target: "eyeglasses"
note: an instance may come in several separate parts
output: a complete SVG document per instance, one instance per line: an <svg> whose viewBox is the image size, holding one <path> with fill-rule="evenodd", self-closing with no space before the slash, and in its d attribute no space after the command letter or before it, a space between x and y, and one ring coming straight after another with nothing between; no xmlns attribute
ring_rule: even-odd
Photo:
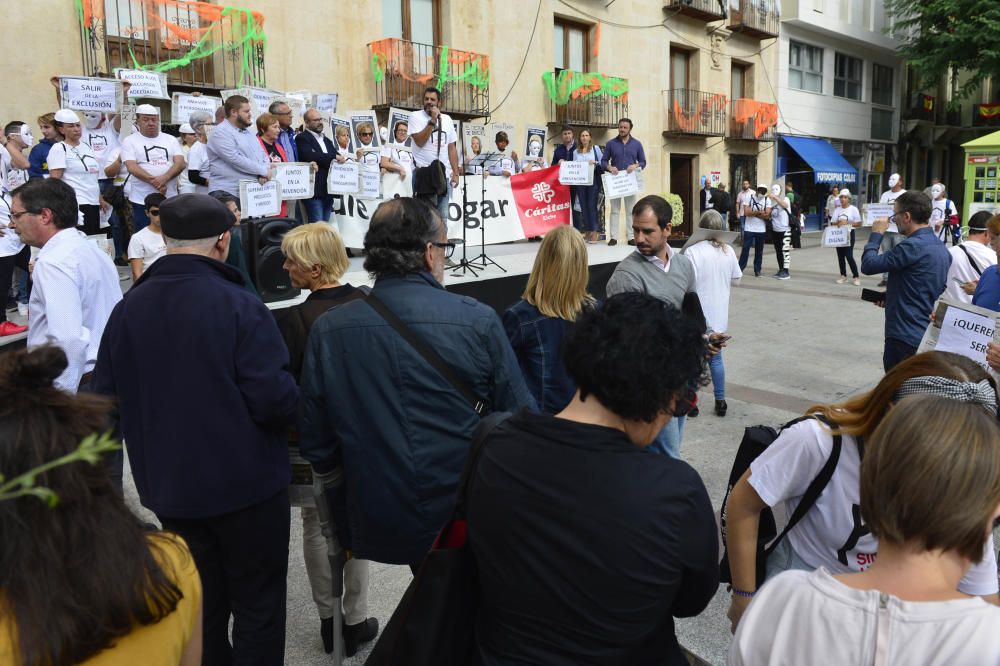
<svg viewBox="0 0 1000 666"><path fill-rule="evenodd" d="M147 211L148 215L155 216L159 216L160 210L157 208L153 209L150 209Z"/></svg>
<svg viewBox="0 0 1000 666"><path fill-rule="evenodd" d="M22 216L29 214L37 215L40 212L31 211L27 211L16 212L18 213L11 212L9 217L12 221L16 223Z"/></svg>
<svg viewBox="0 0 1000 666"><path fill-rule="evenodd" d="M292 114L291 110L286 112L279 112L273 115L282 116L291 116Z"/></svg>
<svg viewBox="0 0 1000 666"><path fill-rule="evenodd" d="M371 132L363 132L359 133L359 136L373 136L373 133Z"/></svg>
<svg viewBox="0 0 1000 666"><path fill-rule="evenodd" d="M450 258L453 256L456 246L464 241L460 239L452 239L445 243L431 242L431 245L444 249L445 258Z"/></svg>

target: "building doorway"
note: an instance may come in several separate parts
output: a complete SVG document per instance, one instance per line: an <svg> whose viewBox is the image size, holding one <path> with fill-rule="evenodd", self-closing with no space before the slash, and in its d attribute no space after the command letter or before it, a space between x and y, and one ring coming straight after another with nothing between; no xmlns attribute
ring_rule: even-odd
<svg viewBox="0 0 1000 666"><path fill-rule="evenodd" d="M758 186L757 175L757 155L747 155L731 154L729 164L729 187L732 204L731 213L732 218L729 222L731 229L739 229L738 208L736 200L742 189L743 182L748 181L752 190Z"/></svg>
<svg viewBox="0 0 1000 666"><path fill-rule="evenodd" d="M682 201L684 209L683 221L679 226L674 228L672 234L681 237L690 236L693 230L692 218L693 214L692 208L693 202L693 167L694 155L688 155L670 154L670 192L680 197Z"/></svg>

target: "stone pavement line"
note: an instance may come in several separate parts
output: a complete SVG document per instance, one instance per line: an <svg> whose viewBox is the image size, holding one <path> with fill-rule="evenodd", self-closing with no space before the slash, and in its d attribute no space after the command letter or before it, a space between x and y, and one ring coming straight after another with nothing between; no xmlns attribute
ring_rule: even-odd
<svg viewBox="0 0 1000 666"><path fill-rule="evenodd" d="M727 399L729 398L803 415L810 406L815 405L819 401L809 400L804 398L733 383L727 381L725 385Z"/></svg>
<svg viewBox="0 0 1000 666"><path fill-rule="evenodd" d="M744 282L737 288L741 290L752 290L767 291L815 297L826 298L837 300L855 301L860 300L860 293L830 293L811 290L788 288L774 288L777 286L765 284L760 285L754 284L747 284Z"/></svg>

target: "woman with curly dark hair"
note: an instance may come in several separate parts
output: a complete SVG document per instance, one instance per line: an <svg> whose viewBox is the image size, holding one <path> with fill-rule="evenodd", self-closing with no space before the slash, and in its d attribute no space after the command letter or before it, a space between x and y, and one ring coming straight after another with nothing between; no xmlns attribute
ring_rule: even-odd
<svg viewBox="0 0 1000 666"><path fill-rule="evenodd" d="M486 439L470 484L467 506L469 542L479 573L481 604L475 632L476 663L494 666L509 664L687 664L676 641L673 618L695 616L704 609L718 588L717 529L708 495L698 474L686 462L644 450L672 417L673 407L688 386L704 379L707 344L696 325L661 300L644 294L629 292L610 297L602 308L582 311L565 345L565 366L578 388L569 405L555 416L523 410L500 423Z"/></svg>
<svg viewBox="0 0 1000 666"><path fill-rule="evenodd" d="M17 666L98 666L126 664L195 666L201 659L201 591L198 573L185 543L175 535L144 528L123 502L102 465L76 462L52 468L38 475L35 484L53 491L59 500L55 507L30 494L0 502L0 664ZM66 354L56 346L0 354L0 473L9 480L74 452L82 440L105 429L110 403L94 394L71 395L53 387L53 382L67 366Z"/></svg>

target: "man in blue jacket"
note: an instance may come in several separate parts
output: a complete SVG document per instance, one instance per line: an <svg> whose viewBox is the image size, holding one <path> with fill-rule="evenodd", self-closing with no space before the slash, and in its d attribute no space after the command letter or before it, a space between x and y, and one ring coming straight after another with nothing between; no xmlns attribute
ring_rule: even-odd
<svg viewBox="0 0 1000 666"><path fill-rule="evenodd" d="M183 194L164 201L160 208L162 233L168 251L138 280L112 312L99 348L93 386L95 391L116 397L133 476L142 504L157 514L164 528L182 535L191 549L203 585L204 664L283 664L284 652L286 579L290 520L287 427L296 420L299 392L288 369L289 355L272 316L260 300L243 288L240 272L225 263L234 218L223 203L203 194ZM228 638L230 614L234 619L232 647Z"/></svg>
<svg viewBox="0 0 1000 666"><path fill-rule="evenodd" d="M470 401L420 354L366 301L350 301L319 317L311 330L302 375L304 409L300 445L302 455L322 474L343 464L346 489L346 510L351 549L357 558L417 567L453 510L459 478L479 416ZM365 241L365 269L376 277L372 292L420 341L434 349L475 394L495 411L511 411L535 406L496 312L472 298L446 292L442 286L445 259L453 250L440 215L423 201L401 197L381 204L375 211Z"/></svg>
<svg viewBox="0 0 1000 666"><path fill-rule="evenodd" d="M932 206L929 198L921 192L905 191L894 200L894 221L905 240L884 253L879 254L880 244L890 221L885 218L876 220L862 255L861 271L866 275L888 274L888 284L884 302L880 303L885 309L885 336L883 362L885 372L915 353L929 322L934 303L945 289L952 256L929 226Z"/></svg>
<svg viewBox="0 0 1000 666"><path fill-rule="evenodd" d="M330 165L335 161L342 163L347 159L338 153L335 143L323 134L324 127L322 114L317 109L308 109L303 116L304 130L295 139L298 153L302 161L315 162L318 168L315 177L314 196L304 201L310 222L327 222L331 219L333 204L333 195L328 194L327 185Z"/></svg>

